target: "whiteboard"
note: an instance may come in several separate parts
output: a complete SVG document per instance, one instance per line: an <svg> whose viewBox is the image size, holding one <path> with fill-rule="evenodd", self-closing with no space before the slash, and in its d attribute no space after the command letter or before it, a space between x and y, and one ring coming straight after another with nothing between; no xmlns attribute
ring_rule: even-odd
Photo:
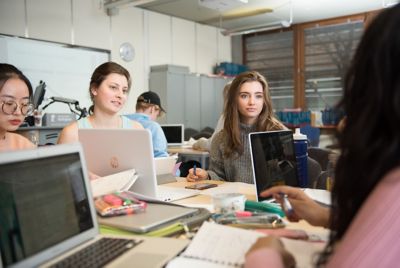
<svg viewBox="0 0 400 268"><path fill-rule="evenodd" d="M95 68L102 63L109 61L110 57L110 52L84 48L80 47L72 47L68 45L54 43L0 35L0 62L12 64L21 70L27 76L31 83L34 90L41 80L47 84L45 98L40 108L50 101L45 99L55 96L74 99L79 101L80 106L89 108L91 104L89 89L90 78ZM67 104L59 103L54 103L47 107L44 112L50 113L69 113L70 111Z"/></svg>

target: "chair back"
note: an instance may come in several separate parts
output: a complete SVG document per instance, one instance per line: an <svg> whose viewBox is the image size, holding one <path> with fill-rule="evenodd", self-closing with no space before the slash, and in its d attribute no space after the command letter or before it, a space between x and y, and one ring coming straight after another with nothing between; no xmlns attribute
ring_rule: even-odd
<svg viewBox="0 0 400 268"><path fill-rule="evenodd" d="M328 167L329 159L329 155L334 152L330 151L332 150L316 147L308 147L308 156L317 161L320 165L322 169L322 171L326 171Z"/></svg>

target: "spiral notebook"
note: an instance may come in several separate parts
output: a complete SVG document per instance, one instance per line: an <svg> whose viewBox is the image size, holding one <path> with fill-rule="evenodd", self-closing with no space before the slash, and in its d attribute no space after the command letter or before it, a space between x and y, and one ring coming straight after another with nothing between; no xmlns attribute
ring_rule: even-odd
<svg viewBox="0 0 400 268"><path fill-rule="evenodd" d="M217 223L204 222L192 241L183 253L168 263L167 268L191 267L191 268L204 267L242 267L244 263L245 255L248 250L255 241L260 237L264 236L264 234L243 229L216 224Z"/></svg>

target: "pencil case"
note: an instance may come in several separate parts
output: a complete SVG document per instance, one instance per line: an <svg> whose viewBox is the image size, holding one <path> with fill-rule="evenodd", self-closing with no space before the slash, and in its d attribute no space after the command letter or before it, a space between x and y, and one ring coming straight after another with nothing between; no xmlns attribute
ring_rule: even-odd
<svg viewBox="0 0 400 268"><path fill-rule="evenodd" d="M108 194L97 197L94 202L96 210L99 215L104 217L108 217L122 215L134 214L144 212L147 206L147 203L139 200L124 192L119 192L112 194Z"/></svg>

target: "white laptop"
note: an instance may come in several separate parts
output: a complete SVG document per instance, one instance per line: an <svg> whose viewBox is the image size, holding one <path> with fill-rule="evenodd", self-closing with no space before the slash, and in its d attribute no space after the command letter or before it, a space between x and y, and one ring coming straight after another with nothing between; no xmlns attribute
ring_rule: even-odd
<svg viewBox="0 0 400 268"><path fill-rule="evenodd" d="M184 125L182 124L161 124L161 127L166 137L168 146L179 146L184 144Z"/></svg>
<svg viewBox="0 0 400 268"><path fill-rule="evenodd" d="M103 267L162 267L172 258L184 249L188 242L182 239L141 237L137 236L112 236L100 235L82 150L80 144L70 144L45 147L34 150L23 150L0 154L0 198L1 202L0 217L1 221L0 238L0 267L48 267L62 261L61 267L66 267L73 260L82 261L82 255L76 256L90 249L94 256L90 261L96 262L88 264L76 263L69 267ZM109 242L116 244L124 253L117 253L116 249L106 251L110 254L116 254L114 260L102 262L102 256L98 251L99 243L109 249Z"/></svg>
<svg viewBox="0 0 400 268"><path fill-rule="evenodd" d="M129 190L136 193L152 198L163 201L172 201L185 198L199 194L199 191L172 187L162 185L157 187L155 167L153 154L151 134L149 130L145 129L141 130L133 129L79 129L79 139L83 147L86 159L88 170L98 175L103 176L130 169L135 169L139 177Z"/></svg>
<svg viewBox="0 0 400 268"><path fill-rule="evenodd" d="M154 159L155 163L157 182L158 186L159 185L172 182L176 182L176 177L173 173L174 168L176 164L177 158L177 156L169 156L167 157L158 157Z"/></svg>

